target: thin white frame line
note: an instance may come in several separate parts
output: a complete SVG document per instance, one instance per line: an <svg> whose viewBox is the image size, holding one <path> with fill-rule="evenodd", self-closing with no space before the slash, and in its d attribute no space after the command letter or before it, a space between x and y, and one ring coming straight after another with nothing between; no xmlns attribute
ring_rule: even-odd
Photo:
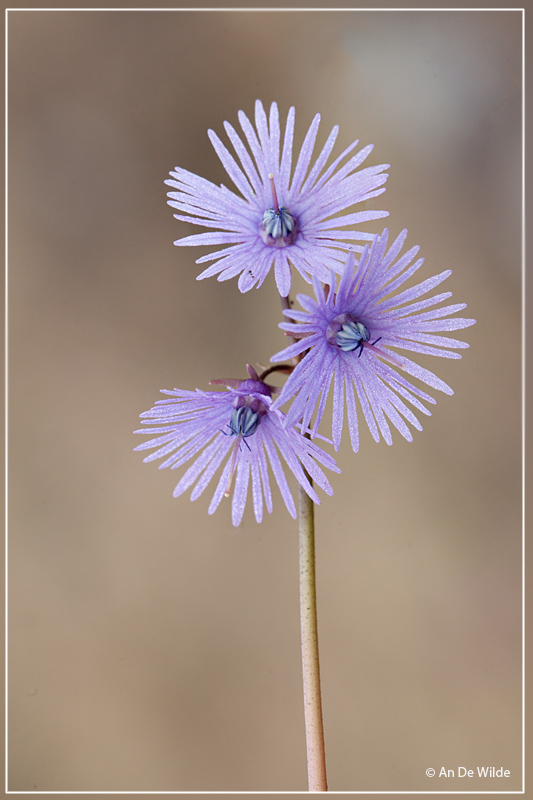
<svg viewBox="0 0 533 800"><path fill-rule="evenodd" d="M525 199L525 94L525 8L522 12L522 221L521 241L522 261L522 361L521 365L522 381L522 412L521 416L522 428L522 789L525 793L525 653L525 516L525 498L526 438L525 434L526 430L526 370L525 366L526 340L526 242L525 232L526 230Z"/></svg>
<svg viewBox="0 0 533 800"><path fill-rule="evenodd" d="M5 653L5 718L4 722L5 730L5 790L8 794L8 779L7 775L8 759L8 537L7 533L8 529L8 270L7 266L8 262L8 144L7 140L8 132L7 116L8 112L8 56L7 52L8 42L8 15L6 9L5 20L5 145L4 149L5 167L5 268L4 285L5 290L4 309L4 357L5 361L4 372L4 426L5 448L5 535L4 550L5 564L4 568L5 616L5 631L4 635Z"/></svg>
<svg viewBox="0 0 533 800"><path fill-rule="evenodd" d="M525 794L525 459L526 455L525 440L526 417L525 368L526 335L525 204L525 7L507 8L503 7L493 8L355 8L215 8L211 7L197 8L52 8L28 8L5 8L5 280L4 322L5 334L4 400L5 465L5 668L5 794L158 794L309 794L305 791L261 791L131 790L95 790L32 790L8 790L8 560L8 333L8 12L29 11L159 11L182 12L311 12L412 11L521 11L522 25L522 141L521 145L522 169L521 245L522 263L521 337L522 341L521 368L522 378L521 397L522 453L522 788L518 790L479 790L415 790L411 791L395 790L377 790L337 791L333 794Z"/></svg>
<svg viewBox="0 0 533 800"><path fill-rule="evenodd" d="M523 7L508 8L504 7L487 7L483 8L475 7L464 8L428 7L421 8L415 7L408 7L402 8L392 7L374 8L370 7L352 8L346 8L338 7L334 8L320 7L315 8L283 7L230 7L226 8L208 7L197 8L193 7L174 8L170 7L144 8L131 7L125 8L109 7L87 8L58 8L54 7L44 8L26 7L28 8L6 8L6 12L11 11L131 11L206 12L323 12L349 12L372 11L378 12L399 11L507 11L526 11Z"/></svg>
<svg viewBox="0 0 533 800"><path fill-rule="evenodd" d="M31 791L13 790L7 794L51 794L55 795L76 794L126 794L130 795L143 794L165 795L170 794L224 794L236 795L265 794L271 795L276 794L304 794L309 795L308 791L301 790L297 791L285 790L273 791L261 790L255 791L251 790L197 791L146 790L118 791L119 790L101 791L82 790L78 791L58 790L60 791L46 790L41 791L35 790ZM430 794L462 795L471 794L491 795L496 794L524 794L524 790L474 790L470 791L459 789L457 790L437 790L433 791L421 790L402 790L390 792L386 790L363 790L353 791L335 790L327 794L362 794L366 795L373 794L399 794L414 795L421 794L425 795Z"/></svg>

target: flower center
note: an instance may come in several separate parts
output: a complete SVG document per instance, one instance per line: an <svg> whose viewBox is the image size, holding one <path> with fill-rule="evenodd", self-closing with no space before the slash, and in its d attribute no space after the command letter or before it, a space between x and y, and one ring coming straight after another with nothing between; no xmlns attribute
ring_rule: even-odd
<svg viewBox="0 0 533 800"><path fill-rule="evenodd" d="M363 323L356 320L349 314L341 314L333 319L329 324L326 331L326 340L332 347L336 347L344 352L354 352L358 350L358 358L362 355L363 349L390 362L399 368L404 369L404 363L391 354L381 348L375 346L381 340L381 336L370 342L370 331Z"/></svg>
<svg viewBox="0 0 533 800"><path fill-rule="evenodd" d="M363 347L362 342L368 341L370 336L368 329L362 323L353 321L348 321L343 323L341 329L335 334L335 342L339 348L345 352L350 352Z"/></svg>
<svg viewBox="0 0 533 800"><path fill-rule="evenodd" d="M350 314L341 314L333 319L328 326L326 333L326 337L329 344L340 349L345 352L352 352L359 349L359 355L361 355L364 343L368 342L370 337L370 332L364 324L356 320Z"/></svg>
<svg viewBox="0 0 533 800"><path fill-rule="evenodd" d="M258 411L253 411L250 406L244 406L232 410L229 426L231 433L227 435L240 435L244 438L253 435L256 431L261 419Z"/></svg>
<svg viewBox="0 0 533 800"><path fill-rule="evenodd" d="M296 237L298 230L297 220L285 206L279 206L272 172L268 176L270 181L273 201L273 206L266 209L259 227L259 233L263 241L267 246L274 247L284 247L293 243Z"/></svg>

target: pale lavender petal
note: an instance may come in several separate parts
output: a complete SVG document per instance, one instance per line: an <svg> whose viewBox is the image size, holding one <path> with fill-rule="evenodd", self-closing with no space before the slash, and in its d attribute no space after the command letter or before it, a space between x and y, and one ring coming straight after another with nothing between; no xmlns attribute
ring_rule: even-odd
<svg viewBox="0 0 533 800"><path fill-rule="evenodd" d="M393 425L408 442L412 442L413 438L412 433L394 406L390 397L386 396L382 396L382 404L384 413ZM414 416L415 415L411 415L416 423L418 422ZM421 430L419 422L416 427ZM392 436L391 438L391 445L392 443Z"/></svg>
<svg viewBox="0 0 533 800"><path fill-rule="evenodd" d="M209 506L208 509L208 514L211 515L216 511L225 495L226 488L228 484L228 480L230 475L231 463L231 458L226 463L224 467L218 483Z"/></svg>
<svg viewBox="0 0 533 800"><path fill-rule="evenodd" d="M406 290L401 294L389 299L384 300L383 305L384 310L391 306L393 302L395 306L403 304L411 299L415 299L426 293L434 288L451 275L451 270L446 270L438 275L424 281L416 286Z"/></svg>
<svg viewBox="0 0 533 800"><path fill-rule="evenodd" d="M312 187L318 176L325 165L333 148L338 135L339 129L338 125L335 125L328 137L324 145L322 150L309 173L301 189L301 193L303 194Z"/></svg>
<svg viewBox="0 0 533 800"><path fill-rule="evenodd" d="M262 183L257 171L249 154L233 126L226 122L224 124L226 132L240 160L247 177L255 193L262 193Z"/></svg>
<svg viewBox="0 0 533 800"><path fill-rule="evenodd" d="M312 341L307 338L299 341L293 344L271 357L271 361L275 363L287 360L296 356L308 349L312 345Z"/></svg>
<svg viewBox="0 0 533 800"><path fill-rule="evenodd" d="M245 508L250 475L250 467L248 458L244 457L239 460L235 480L232 502L232 522L234 526L238 526L242 519Z"/></svg>
<svg viewBox="0 0 533 800"><path fill-rule="evenodd" d="M320 115L316 114L306 135L298 158L290 188L289 194L287 198L289 202L295 198L299 192L305 176L307 172L312 155L320 121Z"/></svg>
<svg viewBox="0 0 533 800"><path fill-rule="evenodd" d="M362 411L370 431L375 441L379 442L380 438L378 429L374 415L366 393L360 377L356 376L352 373L351 377L353 382L354 387L361 406Z"/></svg>
<svg viewBox="0 0 533 800"><path fill-rule="evenodd" d="M245 135L255 160L259 175L263 182L263 199L265 199L266 194L265 180L270 168L265 159L265 155L262 150L255 131L247 116L240 110L238 116L241 127Z"/></svg>
<svg viewBox="0 0 533 800"><path fill-rule="evenodd" d="M287 297L289 293L291 285L291 270L288 261L287 256L281 252L276 254L275 259L275 278L277 287L279 292L282 297Z"/></svg>
<svg viewBox="0 0 533 800"><path fill-rule="evenodd" d="M407 320L409 319L409 315L424 308L427 308L436 305L452 296L452 292L444 292L427 299L404 307L400 310L394 308L389 310L385 313L383 313L382 318L387 318L391 316L395 319L401 318ZM453 305L436 310L436 309L426 313L429 315L436 315L438 311L444 312L438 316L444 316L448 313L454 313L453 310L446 312L446 309L455 309ZM461 310L466 307L466 304L457 304L461 307L456 310ZM426 316L421 314L415 318Z"/></svg>
<svg viewBox="0 0 533 800"><path fill-rule="evenodd" d="M315 503L320 504L320 499L310 483L303 470L300 462L290 447L286 447L280 452L290 469L293 473L304 490ZM300 452L300 459L305 460L305 452L304 451ZM305 465L309 471L314 471L310 464ZM320 474L321 470L315 465L316 468Z"/></svg>
<svg viewBox="0 0 533 800"><path fill-rule="evenodd" d="M222 446L211 459L204 472L199 479L191 494L191 501L196 500L203 492L207 487L225 457L232 446L232 442L230 440L227 444Z"/></svg>
<svg viewBox="0 0 533 800"><path fill-rule="evenodd" d="M174 244L180 246L190 246L214 244L226 244L239 243L243 241L243 237L240 233L208 232L210 233L194 234L175 241Z"/></svg>
<svg viewBox="0 0 533 800"><path fill-rule="evenodd" d="M269 124L270 141L272 161L272 166L275 180L279 183L280 173L279 174L280 156L280 133L279 114L277 104L273 102L270 109Z"/></svg>
<svg viewBox="0 0 533 800"><path fill-rule="evenodd" d="M218 156L231 179L236 186L245 198L249 198L253 192L249 182L225 146L213 130L209 130L208 135Z"/></svg>
<svg viewBox="0 0 533 800"><path fill-rule="evenodd" d="M355 149L359 143L359 140L355 140L352 144L347 147L334 161L328 168L313 188L316 192L325 185L334 173L337 167L347 155Z"/></svg>
<svg viewBox="0 0 533 800"><path fill-rule="evenodd" d="M383 399L377 389L375 376L370 372L361 382L365 391L376 422L385 441L388 445L392 445L392 435L382 410Z"/></svg>
<svg viewBox="0 0 533 800"><path fill-rule="evenodd" d="M290 180L290 175L292 167L292 149L294 132L295 114L295 108L291 107L288 113L284 137L280 170L280 185L284 192L288 192Z"/></svg>
<svg viewBox="0 0 533 800"><path fill-rule="evenodd" d="M405 339L399 339L395 344L405 350L422 354L431 355L439 357L454 359L460 359L462 356L458 353L449 350L437 348L429 345L420 344L416 341Z"/></svg>
<svg viewBox="0 0 533 800"><path fill-rule="evenodd" d="M338 365L334 373L333 415L332 428L332 438L336 452L339 450L343 426L344 410L344 379L342 370Z"/></svg>
<svg viewBox="0 0 533 800"><path fill-rule="evenodd" d="M263 507L263 495L261 487L261 481L259 467L257 457L250 460L252 484L252 493L254 513L257 522L259 523L262 521Z"/></svg>
<svg viewBox="0 0 533 800"><path fill-rule="evenodd" d="M407 330L400 338L404 340L409 339L418 342L435 345L439 347L448 347L460 349L465 349L469 347L468 343L448 337L434 335L420 331L415 330L417 329L408 328ZM444 328L444 330L448 330L448 328ZM451 328L453 331L455 328ZM462 328L463 326L458 326Z"/></svg>
<svg viewBox="0 0 533 800"><path fill-rule="evenodd" d="M359 443L358 422L356 405L353 382L346 375L345 379L346 397L347 413L350 436L353 451L357 454L359 447Z"/></svg>
<svg viewBox="0 0 533 800"><path fill-rule="evenodd" d="M267 119L262 103L258 100L256 100L255 107L255 118L256 126L259 137L260 147L265 157L266 164L271 172L274 167L274 160L273 160L269 133Z"/></svg>
<svg viewBox="0 0 533 800"><path fill-rule="evenodd" d="M197 479L213 459L214 464L218 465L227 453L232 443L228 441L224 447L224 442L218 453L214 453L212 448L205 451L188 469L175 487L173 495L177 497L187 490Z"/></svg>
<svg viewBox="0 0 533 800"><path fill-rule="evenodd" d="M272 470L282 497L291 516L296 519L296 510L292 496L289 488L277 453L271 441L267 437L264 441L265 447Z"/></svg>
<svg viewBox="0 0 533 800"><path fill-rule="evenodd" d="M408 320L407 324L409 331L416 331L418 330L426 332L433 331L452 331L462 329L475 324L475 320L470 319L458 318L449 319L437 321L425 321L419 324L418 317L413 320Z"/></svg>
<svg viewBox="0 0 533 800"><path fill-rule="evenodd" d="M260 473L263 492L268 513L272 513L272 498L268 473L267 461L265 456L264 445L260 439L256 453L256 457Z"/></svg>

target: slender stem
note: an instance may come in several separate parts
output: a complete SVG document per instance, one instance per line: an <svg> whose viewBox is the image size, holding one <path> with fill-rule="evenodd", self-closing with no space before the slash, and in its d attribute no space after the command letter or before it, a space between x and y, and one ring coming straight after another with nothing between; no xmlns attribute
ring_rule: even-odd
<svg viewBox="0 0 533 800"><path fill-rule="evenodd" d="M299 493L299 551L300 573L300 608L304 699L309 791L327 791L324 737L321 699L316 599L314 524L314 503L300 486Z"/></svg>
<svg viewBox="0 0 533 800"><path fill-rule="evenodd" d="M294 365L281 364L279 365L275 365L266 369L258 376L260 381L264 381L266 377L274 372L280 372L286 374L291 374L294 370Z"/></svg>
<svg viewBox="0 0 533 800"><path fill-rule="evenodd" d="M327 791L327 785L320 680L316 595L314 520L314 503L300 485L299 490L299 558L300 580L300 611L303 679L309 791ZM291 309L289 296L281 298L282 309ZM304 355L303 353L293 361L297 364ZM312 483L310 476L306 473L306 477ZM299 341L291 336L294 343Z"/></svg>

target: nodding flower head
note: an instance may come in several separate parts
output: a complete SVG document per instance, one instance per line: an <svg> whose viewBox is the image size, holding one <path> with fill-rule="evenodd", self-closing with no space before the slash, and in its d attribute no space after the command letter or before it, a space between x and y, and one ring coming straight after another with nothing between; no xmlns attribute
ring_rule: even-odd
<svg viewBox="0 0 533 800"><path fill-rule="evenodd" d="M355 249L358 253L373 235L353 228L367 221L386 216L388 212L367 210L344 213L349 208L372 199L384 192L386 164L359 169L372 150L371 144L352 155L358 144L357 139L327 167L338 133L338 125L333 129L313 164L312 159L320 121L318 113L314 118L305 138L293 171L292 156L295 114L293 107L289 111L282 140L277 103L271 105L268 119L260 100L255 103L255 127L241 110L238 115L244 138L226 121L224 127L235 153L235 158L212 129L207 134L239 195L222 185L218 186L177 166L166 183L171 187L168 203L179 211L174 217L214 230L177 239L176 246L211 245L224 247L198 259L197 263L214 262L197 277L201 279L216 275L220 281L239 276L239 287L242 292L262 285L273 265L278 290L282 296L288 296L291 284L291 265L310 283L314 277L327 281L330 269L340 273L344 259L341 250Z"/></svg>
<svg viewBox="0 0 533 800"><path fill-rule="evenodd" d="M210 515L216 510L223 497L232 494L232 522L238 526L244 513L249 485L251 479L254 514L258 522L262 521L263 504L272 512L272 501L268 465L273 475L289 512L295 519L296 510L280 457L301 486L317 504L320 500L307 475L329 495L333 491L319 464L339 473L334 459L297 431L284 425L284 413L272 408L272 395L276 390L261 380L253 368L248 365L249 379L218 379L211 383L226 385L227 391L206 391L163 390L170 398L158 401L154 407L141 415L144 424L151 427L140 429L136 433L156 433L156 437L138 446L135 450L156 449L144 461L165 458L160 467L177 468L193 460L174 489L174 497L179 496L194 484L191 495L193 501L202 494L221 467L221 472L209 508Z"/></svg>
<svg viewBox="0 0 533 800"><path fill-rule="evenodd" d="M331 385L333 389L332 439L337 450L340 446L346 393L346 407L352 447L356 452L359 446L358 409L362 412L373 438L393 444L389 422L409 441L413 440L407 422L421 431L420 422L404 400L422 414L431 415L421 400L434 405L433 398L406 379L405 373L436 389L453 395L451 388L431 372L412 361L395 349L450 358L461 358L456 350L468 347L467 343L439 334L472 326L476 320L450 316L467 306L460 304L436 307L451 296L451 291L424 297L452 273L448 270L400 292L399 288L422 266L423 258L412 263L419 249L415 247L399 256L408 231L402 232L387 251L388 233L386 229L363 252L357 265L353 253L348 257L338 285L335 275L331 272L326 289L314 280L315 299L302 295L297 297L305 311L288 309L283 312L289 320L279 326L300 340L273 356L273 363L305 354L288 379L273 406L277 408L294 398L285 418L288 425L299 423L307 430L314 414L313 435L318 431Z"/></svg>

